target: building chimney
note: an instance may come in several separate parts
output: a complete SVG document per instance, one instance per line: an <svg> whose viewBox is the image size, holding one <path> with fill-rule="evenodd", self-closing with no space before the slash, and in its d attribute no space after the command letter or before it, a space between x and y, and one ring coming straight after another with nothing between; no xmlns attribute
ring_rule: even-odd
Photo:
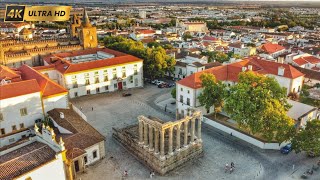
<svg viewBox="0 0 320 180"><path fill-rule="evenodd" d="M284 76L285 68L283 66L279 66L278 69L278 75L280 76Z"/></svg>
<svg viewBox="0 0 320 180"><path fill-rule="evenodd" d="M60 118L63 119L64 119L64 113L62 112L60 112Z"/></svg>
<svg viewBox="0 0 320 180"><path fill-rule="evenodd" d="M251 71L252 71L252 65L248 65L248 70Z"/></svg>

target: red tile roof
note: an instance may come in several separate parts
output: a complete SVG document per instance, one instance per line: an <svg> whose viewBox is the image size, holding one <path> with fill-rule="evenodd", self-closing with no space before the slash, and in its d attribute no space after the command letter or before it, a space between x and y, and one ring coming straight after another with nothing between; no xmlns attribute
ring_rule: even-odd
<svg viewBox="0 0 320 180"><path fill-rule="evenodd" d="M180 84L194 89L201 88L201 82L200 77L202 73L210 73L214 75L218 80L223 81L228 81L237 82L238 80L238 74L242 71L242 67L247 67L248 69L248 65L252 65L252 71L256 73L263 74L268 74L277 75L278 73L278 69L281 65L285 70L284 74L283 76L287 78L294 79L305 75L290 65L286 64L283 64L265 60L257 59L259 58L254 56L246 59L242 61L222 66L219 66L208 69L201 72L198 72L191 75L177 82Z"/></svg>
<svg viewBox="0 0 320 180"><path fill-rule="evenodd" d="M43 97L46 97L51 96L56 94L67 93L67 90L58 84L41 73L37 71L26 65L24 65L18 69L22 72L22 79L26 80L35 79L38 83L40 87L42 94Z"/></svg>
<svg viewBox="0 0 320 180"><path fill-rule="evenodd" d="M204 36L203 39L205 41L215 41L220 40L214 37L208 36Z"/></svg>
<svg viewBox="0 0 320 180"><path fill-rule="evenodd" d="M21 80L20 78L20 74L12 69L11 69L8 67L1 65L0 66L0 81L4 79L7 80L15 81L19 81Z"/></svg>
<svg viewBox="0 0 320 180"><path fill-rule="evenodd" d="M56 153L56 152L47 145L39 142L34 142L32 143L17 149L4 155L0 156L0 178L1 180L5 180L14 179L35 169L55 159Z"/></svg>
<svg viewBox="0 0 320 180"><path fill-rule="evenodd" d="M33 93L40 92L40 88L36 80L35 79L31 79L31 80L22 81L9 83L8 84L0 85L0 100L24 95Z"/></svg>
<svg viewBox="0 0 320 180"><path fill-rule="evenodd" d="M269 54L273 54L273 53L286 49L282 46L277 44L268 43L263 45L262 45L261 49L265 52Z"/></svg>
<svg viewBox="0 0 320 180"><path fill-rule="evenodd" d="M95 48L91 49L85 50L80 51L63 53L60 53L47 56L44 59L47 63L55 65L55 69L64 74L70 73L99 68L117 65L129 63L134 62L142 61L142 60L134 56L130 55L117 51L105 48ZM98 60L79 63L74 64L71 62L67 60L63 59L63 58L82 55L97 53L97 51L102 51L111 54L112 54L116 57L113 58ZM50 58L55 58L56 60L55 62L51 62Z"/></svg>
<svg viewBox="0 0 320 180"><path fill-rule="evenodd" d="M301 66L307 64L308 62L302 58L298 58L292 61L297 64L299 66Z"/></svg>
<svg viewBox="0 0 320 180"><path fill-rule="evenodd" d="M154 30L138 30L137 33L144 34L154 34L157 32Z"/></svg>

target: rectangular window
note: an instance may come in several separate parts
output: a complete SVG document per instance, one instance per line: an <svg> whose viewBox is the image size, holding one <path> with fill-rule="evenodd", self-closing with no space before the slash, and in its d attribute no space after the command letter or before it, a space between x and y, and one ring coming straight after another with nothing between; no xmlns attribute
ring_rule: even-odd
<svg viewBox="0 0 320 180"><path fill-rule="evenodd" d="M85 75L85 85L89 85L90 84L89 77L89 73L85 73L84 77Z"/></svg>
<svg viewBox="0 0 320 180"><path fill-rule="evenodd" d="M180 67L179 69L179 73L181 76L182 72L182 69Z"/></svg>
<svg viewBox="0 0 320 180"><path fill-rule="evenodd" d="M1 135L4 135L5 133L5 129L3 128L1 128Z"/></svg>
<svg viewBox="0 0 320 180"><path fill-rule="evenodd" d="M16 125L13 125L12 127L12 131L16 131L17 130Z"/></svg>
<svg viewBox="0 0 320 180"><path fill-rule="evenodd" d="M109 79L108 78L108 74L107 70L105 70L103 72L104 80L106 83Z"/></svg>
<svg viewBox="0 0 320 180"><path fill-rule="evenodd" d="M126 72L122 72L122 78L125 78L126 76Z"/></svg>
<svg viewBox="0 0 320 180"><path fill-rule="evenodd" d="M125 87L126 86L126 82L123 82L123 86Z"/></svg>
<svg viewBox="0 0 320 180"><path fill-rule="evenodd" d="M22 116L26 116L27 114L27 108L23 108L21 109L20 110L20 115Z"/></svg>
<svg viewBox="0 0 320 180"><path fill-rule="evenodd" d="M181 91L183 91L183 88L181 88Z"/></svg>
<svg viewBox="0 0 320 180"><path fill-rule="evenodd" d="M97 150L93 151L93 158L97 158L97 151L95 151Z"/></svg>
<svg viewBox="0 0 320 180"><path fill-rule="evenodd" d="M20 129L23 129L24 127L24 123L21 123L20 125Z"/></svg>
<svg viewBox="0 0 320 180"><path fill-rule="evenodd" d="M9 140L10 144L11 143L15 141L15 140L16 139L12 138L10 139Z"/></svg>
<svg viewBox="0 0 320 180"><path fill-rule="evenodd" d="M114 84L114 89L115 89L119 88L117 87L117 83Z"/></svg>
<svg viewBox="0 0 320 180"><path fill-rule="evenodd" d="M134 75L137 75L138 74L137 65L136 63L134 66Z"/></svg>
<svg viewBox="0 0 320 180"><path fill-rule="evenodd" d="M122 67L122 78L125 78L126 76L126 68L124 67Z"/></svg>
<svg viewBox="0 0 320 180"><path fill-rule="evenodd" d="M100 82L99 79L99 77L95 77L95 82L96 84Z"/></svg>
<svg viewBox="0 0 320 180"><path fill-rule="evenodd" d="M3 115L4 114L0 113L0 121L3 121L4 120Z"/></svg>
<svg viewBox="0 0 320 180"><path fill-rule="evenodd" d="M188 92L187 90L188 94L190 93L189 89Z"/></svg>
<svg viewBox="0 0 320 180"><path fill-rule="evenodd" d="M90 95L91 93L91 91L89 90L87 90L87 95Z"/></svg>
<svg viewBox="0 0 320 180"><path fill-rule="evenodd" d="M109 90L109 86L105 86L105 90L108 91Z"/></svg>
<svg viewBox="0 0 320 180"><path fill-rule="evenodd" d="M100 87L96 88L96 93L100 93L100 88L98 88Z"/></svg>
<svg viewBox="0 0 320 180"><path fill-rule="evenodd" d="M78 88L78 86L77 81L72 81L73 87L74 88Z"/></svg>
<svg viewBox="0 0 320 180"><path fill-rule="evenodd" d="M190 105L190 98L187 98L187 105Z"/></svg>
<svg viewBox="0 0 320 180"><path fill-rule="evenodd" d="M85 85L89 85L90 83L89 79L85 79Z"/></svg>
<svg viewBox="0 0 320 180"><path fill-rule="evenodd" d="M130 83L133 83L133 76L130 76L129 79Z"/></svg>
<svg viewBox="0 0 320 180"><path fill-rule="evenodd" d="M116 68L114 68L112 72L113 76L113 80L116 80L117 79L117 75Z"/></svg>
<svg viewBox="0 0 320 180"><path fill-rule="evenodd" d="M183 97L184 96L180 95L180 102L183 103Z"/></svg>
<svg viewBox="0 0 320 180"><path fill-rule="evenodd" d="M87 164L87 156L84 156L84 163Z"/></svg>
<svg viewBox="0 0 320 180"><path fill-rule="evenodd" d="M78 93L76 92L74 92L74 97L78 97Z"/></svg>

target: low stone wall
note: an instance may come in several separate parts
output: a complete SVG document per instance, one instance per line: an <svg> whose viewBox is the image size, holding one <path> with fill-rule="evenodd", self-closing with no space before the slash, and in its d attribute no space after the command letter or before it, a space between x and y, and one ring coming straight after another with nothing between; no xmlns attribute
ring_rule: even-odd
<svg viewBox="0 0 320 180"><path fill-rule="evenodd" d="M171 171L179 168L183 166L184 164L197 158L203 156L203 151L201 143L190 144L189 146L195 146L191 148L183 148L178 152L176 152L172 155L166 155L164 160L161 160L159 154L154 154L154 151L150 151L142 146L138 144L138 139L133 138L131 135L124 130L118 130L113 128L114 133L113 134L113 138L118 142L125 148L142 163L153 170L162 175L163 175ZM126 128L134 127L138 125L133 125Z"/></svg>
<svg viewBox="0 0 320 180"><path fill-rule="evenodd" d="M280 143L274 142L264 142L258 139L241 132L231 127L229 127L216 121L210 119L204 116L203 117L203 122L206 124L216 128L228 134L231 134L232 132L232 136L234 136L244 141L249 143L262 149L277 150L281 150L279 149L287 144L287 142L279 144Z"/></svg>

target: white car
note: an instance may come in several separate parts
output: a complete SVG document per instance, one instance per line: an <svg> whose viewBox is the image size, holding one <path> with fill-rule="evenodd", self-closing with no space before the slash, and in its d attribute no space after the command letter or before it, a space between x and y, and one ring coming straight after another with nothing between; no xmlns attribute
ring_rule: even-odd
<svg viewBox="0 0 320 180"><path fill-rule="evenodd" d="M156 79L150 82L153 84L155 84L160 81Z"/></svg>
<svg viewBox="0 0 320 180"><path fill-rule="evenodd" d="M166 82L162 81L157 81L155 84L158 86L159 85Z"/></svg>

